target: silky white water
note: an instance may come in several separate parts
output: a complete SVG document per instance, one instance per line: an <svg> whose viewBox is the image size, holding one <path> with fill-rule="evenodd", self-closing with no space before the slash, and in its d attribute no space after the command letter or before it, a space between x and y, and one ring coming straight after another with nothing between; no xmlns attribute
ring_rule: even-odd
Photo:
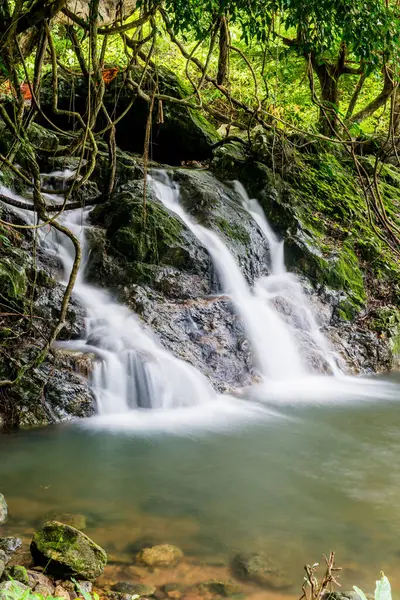
<svg viewBox="0 0 400 600"><path fill-rule="evenodd" d="M282 317L274 303L275 298L281 298L290 305L295 315L294 321L297 327L305 331L322 359L336 375L340 373L333 352L315 320L299 280L285 269L283 250L283 242L279 240L268 223L260 206L256 200L250 199L240 182L234 182L234 186L244 208L253 218L263 233L270 251L270 276L259 278L251 289L229 249L217 234L196 223L181 205L179 186L171 180L165 171L157 171L152 182L158 198L164 206L178 215L210 253L224 288L224 292L230 296L241 318L252 346L255 362L264 380L282 380L297 379L306 375L308 370L295 333L292 328Z"/></svg>
<svg viewBox="0 0 400 600"><path fill-rule="evenodd" d="M209 252L218 272L225 293L229 294L243 323L252 346L255 364L261 376L261 383L244 392L255 403L217 394L208 381L199 371L163 348L155 336L128 308L113 300L108 292L88 284L85 280L85 267L90 251L86 236L90 208L63 212L59 220L79 238L82 249L82 261L73 293L86 312L85 331L82 339L58 343L59 347L93 355L94 359L90 383L97 402L100 418L89 421L113 427L160 428L186 426L187 422L209 428L217 423L229 423L246 418L259 420L261 407L268 403L359 401L379 397L390 399L395 395L395 388L358 378L317 376L309 373L293 327L280 315L274 300L279 297L291 303L296 313L296 321L309 335L319 352L334 374L338 373L334 355L319 328L298 279L286 271L283 259L283 245L274 234L257 202L250 199L240 184L234 184L244 208L250 213L264 234L270 249L270 276L258 279L251 290L227 246L215 233L197 224L181 207L178 186L163 172L157 172L151 182L159 198L167 209L177 214ZM44 251L60 259L63 267L63 283L67 282L74 259L74 247L67 237L46 226L37 230ZM22 202L30 202L3 187L0 192ZM34 212L14 209L27 220L34 223ZM175 410L173 418L167 417L167 409L185 407L185 415ZM44 177L49 178L71 177L71 173L55 172ZM62 198L50 194L45 200L61 205ZM138 408L151 408L159 411L139 412ZM269 413L262 409L266 419Z"/></svg>

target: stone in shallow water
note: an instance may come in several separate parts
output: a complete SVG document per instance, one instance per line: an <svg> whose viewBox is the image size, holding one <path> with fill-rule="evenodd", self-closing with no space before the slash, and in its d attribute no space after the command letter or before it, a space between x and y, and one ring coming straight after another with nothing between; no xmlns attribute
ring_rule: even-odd
<svg viewBox="0 0 400 600"><path fill-rule="evenodd" d="M264 587L275 589L284 589L290 587L291 583L284 572L266 555L255 553L240 553L235 556L232 562L232 568L235 575L244 580L253 581Z"/></svg>
<svg viewBox="0 0 400 600"><path fill-rule="evenodd" d="M131 583L122 581L118 582L111 587L112 591L121 593L122 594L137 595L140 597L146 597L154 595L156 591L156 587L152 585L148 585L140 583Z"/></svg>
<svg viewBox="0 0 400 600"><path fill-rule="evenodd" d="M200 589L204 589L214 594L225 597L231 597L236 596L242 594L242 589L237 583L230 581L208 581L200 584Z"/></svg>
<svg viewBox="0 0 400 600"><path fill-rule="evenodd" d="M0 525L6 522L8 514L8 509L6 501L3 495L0 492Z"/></svg>
<svg viewBox="0 0 400 600"><path fill-rule="evenodd" d="M147 548L145 548L137 554L137 561L144 564L149 567L167 567L175 565L183 557L183 553L179 548L169 544L162 544Z"/></svg>
<svg viewBox="0 0 400 600"><path fill-rule="evenodd" d="M107 561L107 556L104 550L82 532L68 525L56 521L52 521L45 524L34 536L30 547L32 556L36 564L46 566L47 571L51 574L69 577L74 576L85 579L94 579L102 574Z"/></svg>

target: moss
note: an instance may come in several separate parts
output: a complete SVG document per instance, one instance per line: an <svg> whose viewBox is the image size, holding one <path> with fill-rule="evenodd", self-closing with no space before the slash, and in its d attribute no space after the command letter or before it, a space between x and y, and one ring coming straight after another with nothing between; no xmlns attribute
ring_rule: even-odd
<svg viewBox="0 0 400 600"><path fill-rule="evenodd" d="M15 581L17 581L25 585L29 585L29 578L27 570L24 566L16 565L6 569L5 574L6 577Z"/></svg>
<svg viewBox="0 0 400 600"><path fill-rule="evenodd" d="M230 223L221 217L217 217L215 221L216 226L230 239L236 240L244 244L250 243L250 236L247 230L243 226L234 223Z"/></svg>
<svg viewBox="0 0 400 600"><path fill-rule="evenodd" d="M16 259L21 258L21 254L17 253L16 249L9 252L9 256L2 257L0 260L0 287L2 295L14 300L23 300L27 290L27 285L28 285L26 272L24 266L18 263Z"/></svg>
<svg viewBox="0 0 400 600"><path fill-rule="evenodd" d="M394 306L390 305L388 306L383 306L377 309L373 318L370 324L371 328L381 336L389 338L393 354L396 355L400 355L400 309Z"/></svg>
<svg viewBox="0 0 400 600"><path fill-rule="evenodd" d="M93 579L101 575L107 562L107 557L105 551L84 534L72 527L53 520L44 525L42 529L36 532L31 543L31 552L36 564L46 566L47 572L65 576L74 575L89 579Z"/></svg>

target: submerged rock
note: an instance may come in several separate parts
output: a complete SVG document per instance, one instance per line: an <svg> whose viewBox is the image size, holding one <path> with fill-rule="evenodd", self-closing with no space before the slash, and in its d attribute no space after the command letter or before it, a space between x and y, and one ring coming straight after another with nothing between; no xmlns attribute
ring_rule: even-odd
<svg viewBox="0 0 400 600"><path fill-rule="evenodd" d="M107 562L107 556L104 550L83 533L72 527L56 521L46 523L35 535L31 543L31 553L36 565L46 565L49 573L62 576L73 576L85 579L93 579L101 575Z"/></svg>
<svg viewBox="0 0 400 600"><path fill-rule="evenodd" d="M231 581L215 581L211 581L205 582L200 585L200 589L205 589L210 592L217 595L225 597L231 597L236 596L241 594L243 590L240 585L235 582Z"/></svg>
<svg viewBox="0 0 400 600"><path fill-rule="evenodd" d="M136 556L137 561L144 564L149 567L168 567L173 566L179 562L183 557L183 552L178 547L168 544L162 544L142 549Z"/></svg>
<svg viewBox="0 0 400 600"><path fill-rule="evenodd" d="M240 579L252 581L262 586L273 589L282 589L289 588L291 584L286 575L270 558L262 554L253 553L251 554L242 553L235 556L232 562L232 567L233 571Z"/></svg>
<svg viewBox="0 0 400 600"><path fill-rule="evenodd" d="M8 509L6 501L4 496L0 493L0 525L5 523L7 519L8 513Z"/></svg>
<svg viewBox="0 0 400 600"><path fill-rule="evenodd" d="M152 585L148 585L140 583L132 583L121 581L113 585L111 589L113 592L117 592L123 594L136 595L140 597L146 597L154 595L156 591L156 587Z"/></svg>

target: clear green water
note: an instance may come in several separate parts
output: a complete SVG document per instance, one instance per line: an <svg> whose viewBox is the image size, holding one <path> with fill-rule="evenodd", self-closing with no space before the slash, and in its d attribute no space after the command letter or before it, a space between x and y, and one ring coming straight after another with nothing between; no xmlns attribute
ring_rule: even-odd
<svg viewBox="0 0 400 600"><path fill-rule="evenodd" d="M0 490L9 500L11 518L3 533L20 532L28 536L50 510L84 514L88 520L88 533L114 555L128 562L139 540L176 543L189 554L213 562L227 562L237 550L266 551L292 572L293 579L301 583L303 563L317 561L322 553L334 548L339 562L345 567L344 583L370 586L381 568L393 578L395 589L400 587L400 493L400 403L377 401L362 404L330 406L288 406L272 414L259 410L254 419L239 419L235 424L207 431L206 427L172 427L173 417L164 430L141 427L120 431L70 424L0 436Z"/></svg>

